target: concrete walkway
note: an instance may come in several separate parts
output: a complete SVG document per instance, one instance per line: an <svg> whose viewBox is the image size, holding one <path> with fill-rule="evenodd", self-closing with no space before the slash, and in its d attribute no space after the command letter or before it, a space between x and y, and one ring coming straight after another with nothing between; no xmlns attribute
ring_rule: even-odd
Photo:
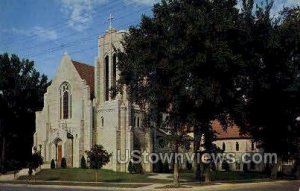
<svg viewBox="0 0 300 191"><path fill-rule="evenodd" d="M30 185L22 184L24 185L4 184L0 184L0 190L7 191L37 191L41 190L46 191L63 191L86 190L84 191L93 190L124 190L132 191L139 190L143 191L154 190L164 190L169 191L167 190L190 191L225 191L254 191L252 190L259 191L299 191L300 181L275 181L273 182L247 183L227 183L215 185L206 185L206 186L198 184L184 184L182 188L174 189L176 188L168 188L166 184L152 184L147 186L143 186L136 188L108 187L102 186L100 185L95 187L87 186L77 186L69 185L71 186L57 185Z"/></svg>
<svg viewBox="0 0 300 191"><path fill-rule="evenodd" d="M0 175L0 181L12 181L19 178L20 176L24 176L28 175L28 173L29 169L27 168L23 168L25 169L22 169L15 174L15 175L12 173ZM33 176L36 172L37 173L41 171L41 169L50 169L50 164L43 164L40 169L39 167L36 171L33 171Z"/></svg>

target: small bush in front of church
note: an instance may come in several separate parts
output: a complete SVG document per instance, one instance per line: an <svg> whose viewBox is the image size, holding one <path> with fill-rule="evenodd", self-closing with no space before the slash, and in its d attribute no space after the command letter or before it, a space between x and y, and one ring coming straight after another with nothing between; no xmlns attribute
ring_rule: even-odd
<svg viewBox="0 0 300 191"><path fill-rule="evenodd" d="M55 162L53 158L51 161L51 169L55 169L56 165L55 167Z"/></svg>
<svg viewBox="0 0 300 191"><path fill-rule="evenodd" d="M91 150L87 152L89 164L90 164L90 168L95 169L100 169L105 165L110 162L110 158L112 154L110 154L104 149L102 145L94 145L91 149Z"/></svg>
<svg viewBox="0 0 300 191"><path fill-rule="evenodd" d="M166 161L163 165L163 169L162 172L165 173L170 173L169 163L167 162Z"/></svg>
<svg viewBox="0 0 300 191"><path fill-rule="evenodd" d="M134 172L138 174L143 174L143 170L142 165L141 163L134 163L133 166Z"/></svg>
<svg viewBox="0 0 300 191"><path fill-rule="evenodd" d="M229 163L225 160L224 160L222 164L222 169L226 170L224 171L229 171L230 169Z"/></svg>
<svg viewBox="0 0 300 191"><path fill-rule="evenodd" d="M87 167L86 160L84 156L82 156L81 159L81 167L82 169L86 169Z"/></svg>
<svg viewBox="0 0 300 191"><path fill-rule="evenodd" d="M66 159L64 158L62 158L61 163L61 168L66 168L67 166Z"/></svg>
<svg viewBox="0 0 300 191"><path fill-rule="evenodd" d="M186 161L186 169L189 171L193 170L192 169L192 163L188 161Z"/></svg>
<svg viewBox="0 0 300 191"><path fill-rule="evenodd" d="M128 171L131 175L134 171L133 165L131 159L128 165Z"/></svg>

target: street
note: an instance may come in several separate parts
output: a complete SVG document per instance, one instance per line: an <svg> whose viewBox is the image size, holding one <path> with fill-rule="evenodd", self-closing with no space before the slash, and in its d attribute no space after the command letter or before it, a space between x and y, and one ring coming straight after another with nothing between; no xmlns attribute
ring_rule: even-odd
<svg viewBox="0 0 300 191"><path fill-rule="evenodd" d="M227 183L215 185L206 186L188 185L184 185L185 188L177 189L181 191L185 190L190 191L188 190L203 191L260 191L299 191L300 181L277 181L275 182L251 183L241 183L237 184ZM144 187L134 188L121 188L105 187L101 188L93 187L85 187L63 186L56 186L26 185L0 184L0 191L37 191L41 190L46 191L68 191L79 190L77 191L86 190L104 190L102 191L109 190L126 190L130 191L135 190L176 190L174 189L162 189L163 185L161 184L153 185Z"/></svg>

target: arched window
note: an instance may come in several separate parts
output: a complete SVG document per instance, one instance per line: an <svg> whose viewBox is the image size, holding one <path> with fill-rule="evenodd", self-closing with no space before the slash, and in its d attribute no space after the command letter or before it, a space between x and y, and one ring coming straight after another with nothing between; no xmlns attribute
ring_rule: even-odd
<svg viewBox="0 0 300 191"><path fill-rule="evenodd" d="M117 63L117 58L115 53L113 56L113 84L111 84L115 87L116 86L116 82L117 70L117 65L116 67Z"/></svg>
<svg viewBox="0 0 300 191"><path fill-rule="evenodd" d="M103 129L104 126L104 117L102 115L101 120L101 125Z"/></svg>
<svg viewBox="0 0 300 191"><path fill-rule="evenodd" d="M226 147L225 143L223 142L222 146L222 150L225 151Z"/></svg>
<svg viewBox="0 0 300 191"><path fill-rule="evenodd" d="M117 58L115 53L113 56L112 65L113 63L112 70L112 77L111 81L112 79L112 85L111 83L112 88L114 88L115 90L116 86L116 82L117 78L116 80L117 72ZM116 95L116 91L114 90L111 95L112 99L115 99Z"/></svg>
<svg viewBox="0 0 300 191"><path fill-rule="evenodd" d="M106 56L105 59L105 99L106 101L109 100L109 56Z"/></svg>
<svg viewBox="0 0 300 191"><path fill-rule="evenodd" d="M140 119L141 118L137 117L137 127L140 127Z"/></svg>
<svg viewBox="0 0 300 191"><path fill-rule="evenodd" d="M72 117L72 99L71 88L69 84L70 83L65 82L61 85L60 90L60 118L63 119L68 119Z"/></svg>
<svg viewBox="0 0 300 191"><path fill-rule="evenodd" d="M236 142L236 151L239 151L239 144L240 143Z"/></svg>
<svg viewBox="0 0 300 191"><path fill-rule="evenodd" d="M136 127L136 117L134 117L133 120L133 127Z"/></svg>

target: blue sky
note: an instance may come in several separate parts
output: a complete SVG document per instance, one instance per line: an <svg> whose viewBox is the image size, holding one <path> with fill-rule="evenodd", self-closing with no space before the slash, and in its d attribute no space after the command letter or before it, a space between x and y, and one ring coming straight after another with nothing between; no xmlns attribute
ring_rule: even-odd
<svg viewBox="0 0 300 191"><path fill-rule="evenodd" d="M131 25L135 25L139 23L142 14L151 15L151 6L154 0L47 0L43 1L39 0L0 0L0 5L1 9L0 16L0 54L4 52L13 53L17 54L20 58L27 58L34 61L37 68L41 73L45 73L51 79L53 78L62 56L66 52L75 60L81 61L88 64L94 65L95 59L97 55L97 37L104 34L109 25L108 18L110 13L114 16L113 27L119 29L126 29ZM284 6L292 6L298 4L300 0L275 0L274 10L274 14Z"/></svg>

